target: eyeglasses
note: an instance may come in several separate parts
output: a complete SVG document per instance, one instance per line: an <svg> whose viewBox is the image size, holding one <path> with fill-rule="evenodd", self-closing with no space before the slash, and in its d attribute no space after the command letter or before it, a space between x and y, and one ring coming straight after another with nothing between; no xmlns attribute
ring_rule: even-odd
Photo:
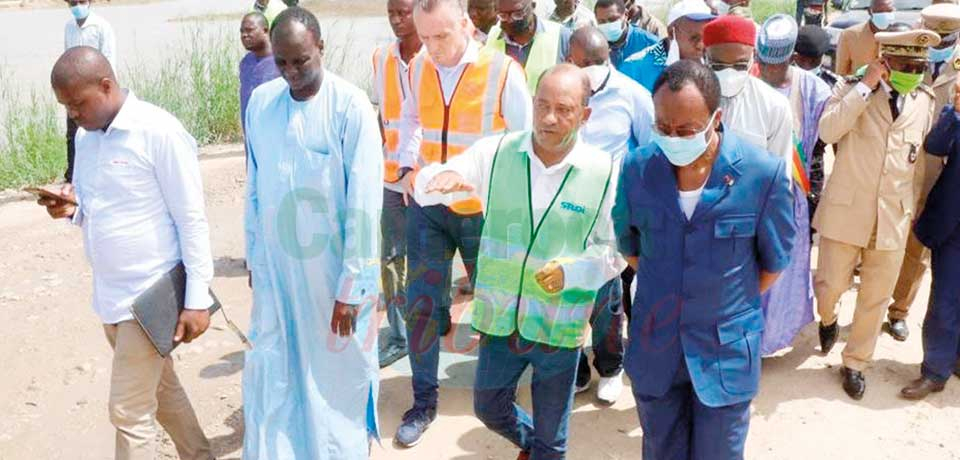
<svg viewBox="0 0 960 460"><path fill-rule="evenodd" d="M706 62L709 67L716 72L719 72L726 69L733 69L737 71L745 71L749 70L752 64L752 60L742 61L728 64L726 63L719 63L713 62L706 58Z"/></svg>
<svg viewBox="0 0 960 460"><path fill-rule="evenodd" d="M497 12L498 19L502 22L509 22L522 20L526 18L529 13L530 7L525 7L521 9L509 12Z"/></svg>

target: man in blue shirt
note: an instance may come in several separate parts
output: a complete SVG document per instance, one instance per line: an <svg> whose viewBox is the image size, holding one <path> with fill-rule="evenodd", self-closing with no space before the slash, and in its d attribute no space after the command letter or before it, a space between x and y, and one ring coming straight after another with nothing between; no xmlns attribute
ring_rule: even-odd
<svg viewBox="0 0 960 460"><path fill-rule="evenodd" d="M708 458L716 460L741 459L749 423L749 406L758 389L760 374L760 342L764 322L760 294L770 287L788 264L795 234L792 195L785 161L747 143L723 129L719 82L712 71L696 61L682 60L666 68L654 87L655 118L651 146L629 153L623 163L613 216L620 250L638 274L625 367L631 379L643 432L643 456L644 460Z"/></svg>
<svg viewBox="0 0 960 460"><path fill-rule="evenodd" d="M571 37L568 61L584 69L590 78L592 93L588 104L592 111L590 117L580 130L581 138L587 143L610 155L616 169L627 151L649 143L651 126L653 121L653 104L649 91L615 69L609 62L609 48L604 36L596 27L586 26L577 30ZM613 404L618 399L623 387L622 377L624 310L622 306L623 287L620 276L608 281L600 290L595 303L591 320L592 330L593 363L600 377L596 396L602 403ZM580 393L590 387L591 372L586 354L581 353L575 389ZM618 257L616 269L620 273L627 267L626 262ZM631 272L625 279L633 280Z"/></svg>
<svg viewBox="0 0 960 460"><path fill-rule="evenodd" d="M598 27L605 36L609 44L611 61L615 67L619 69L625 58L658 42L658 37L628 22L624 0L598 0L595 5L594 12L596 16Z"/></svg>
<svg viewBox="0 0 960 460"><path fill-rule="evenodd" d="M671 8L668 14L668 37L636 53L627 56L619 70L651 91L654 83L667 66L681 59L701 60L704 52L702 31L707 22L715 17L703 0L682 0Z"/></svg>

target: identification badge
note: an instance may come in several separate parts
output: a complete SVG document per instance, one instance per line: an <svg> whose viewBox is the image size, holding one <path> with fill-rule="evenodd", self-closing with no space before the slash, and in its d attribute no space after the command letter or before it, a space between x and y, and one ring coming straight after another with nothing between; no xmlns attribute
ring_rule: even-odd
<svg viewBox="0 0 960 460"><path fill-rule="evenodd" d="M916 145L912 144L911 143L908 159L911 164L916 162L918 158L918 149Z"/></svg>

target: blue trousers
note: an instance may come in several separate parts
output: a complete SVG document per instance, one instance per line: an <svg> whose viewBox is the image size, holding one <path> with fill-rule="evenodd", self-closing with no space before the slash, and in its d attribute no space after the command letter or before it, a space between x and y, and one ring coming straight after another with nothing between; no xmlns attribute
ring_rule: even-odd
<svg viewBox="0 0 960 460"><path fill-rule="evenodd" d="M567 447L568 423L573 402L573 387L580 352L579 348L557 348L528 341L515 334L509 337L482 336L479 348L478 364L474 392L474 409L477 416L488 428L504 437L522 450L529 452L531 460L564 459ZM528 366L533 366L532 386L533 417L515 402L519 379Z"/></svg>
<svg viewBox="0 0 960 460"><path fill-rule="evenodd" d="M441 205L422 207L412 201L407 211L407 262L408 268L405 316L414 398L414 410L435 410L437 406L439 382L438 377L440 338L438 331L438 319L449 312L451 306L452 262L456 251L459 250L471 282L475 281L475 267L478 254L483 218L482 214L462 217Z"/></svg>
<svg viewBox="0 0 960 460"><path fill-rule="evenodd" d="M954 370L960 356L960 284L960 248L948 244L931 251L932 273L933 279L930 299L927 312L924 319L922 336L923 342L924 358L921 371L924 377L937 382L946 382Z"/></svg>
<svg viewBox="0 0 960 460"><path fill-rule="evenodd" d="M406 213L407 207L403 201L403 195L385 188L383 198L383 205L381 219L381 280L384 304L386 309L389 332L387 339L388 343L380 343L381 347L391 344L406 346L406 330L403 322L402 315L405 305L404 299L406 271Z"/></svg>
<svg viewBox="0 0 960 460"><path fill-rule="evenodd" d="M623 368L624 345L622 336L624 325L624 311L622 303L623 293L621 277L616 277L605 284L598 292L591 318L592 333L593 365L601 377L611 377L617 375ZM581 353L578 369L577 384L584 384L590 381L591 374L590 367L585 353Z"/></svg>
<svg viewBox="0 0 960 460"><path fill-rule="evenodd" d="M692 386L685 362L679 368L670 389L662 397L652 397L635 394L640 421L643 431L643 460L743 460L745 442L749 426L749 401L721 407L709 407L700 402Z"/></svg>

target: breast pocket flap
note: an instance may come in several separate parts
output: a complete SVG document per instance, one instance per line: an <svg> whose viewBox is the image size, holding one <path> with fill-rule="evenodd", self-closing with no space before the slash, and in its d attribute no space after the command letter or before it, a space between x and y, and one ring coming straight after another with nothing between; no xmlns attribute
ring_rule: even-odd
<svg viewBox="0 0 960 460"><path fill-rule="evenodd" d="M720 218L715 222L714 231L714 238L733 238L752 237L756 235L756 219L755 215L745 215L743 216L733 216Z"/></svg>

